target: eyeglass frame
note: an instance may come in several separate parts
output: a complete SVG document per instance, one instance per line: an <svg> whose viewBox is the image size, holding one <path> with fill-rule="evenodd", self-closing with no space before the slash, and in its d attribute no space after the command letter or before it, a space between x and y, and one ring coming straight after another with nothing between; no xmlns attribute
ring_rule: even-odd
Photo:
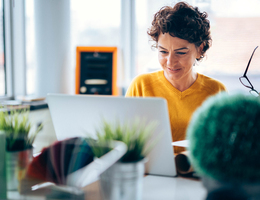
<svg viewBox="0 0 260 200"><path fill-rule="evenodd" d="M252 90L248 92L252 93L250 92L253 91L257 93L259 95L258 91L254 89L253 85L252 84L246 75L250 64L253 56L254 54L254 53L258 47L257 45L254 50L250 58L245 71L243 75L244 76L239 77L239 79L242 85ZM244 84L241 80L243 78L245 78L247 80L250 85L250 86Z"/></svg>

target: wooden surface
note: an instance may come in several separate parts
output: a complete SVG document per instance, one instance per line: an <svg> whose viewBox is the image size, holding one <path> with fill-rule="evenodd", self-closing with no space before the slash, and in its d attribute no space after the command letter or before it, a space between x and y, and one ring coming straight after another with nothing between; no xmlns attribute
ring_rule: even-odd
<svg viewBox="0 0 260 200"><path fill-rule="evenodd" d="M102 200L102 193L100 189L99 182L100 181L97 181L89 185L84 188L83 189L85 193L85 200Z"/></svg>

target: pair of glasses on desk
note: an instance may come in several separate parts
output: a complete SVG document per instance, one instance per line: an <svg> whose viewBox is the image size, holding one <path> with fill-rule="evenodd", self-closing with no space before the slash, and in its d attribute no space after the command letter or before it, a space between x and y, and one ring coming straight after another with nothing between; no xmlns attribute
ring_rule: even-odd
<svg viewBox="0 0 260 200"><path fill-rule="evenodd" d="M248 78L247 75L246 75L251 61L254 54L254 53L258 47L258 45L253 51L252 55L251 56L245 71L243 75L244 76L239 77L240 82L246 87L252 90L248 91L253 95L257 97L259 96L259 92L256 90L254 88L252 84Z"/></svg>

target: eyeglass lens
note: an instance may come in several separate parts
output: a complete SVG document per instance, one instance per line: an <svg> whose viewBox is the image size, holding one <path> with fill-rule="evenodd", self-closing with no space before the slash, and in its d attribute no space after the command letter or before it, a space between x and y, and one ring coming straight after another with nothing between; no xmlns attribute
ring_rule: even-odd
<svg viewBox="0 0 260 200"><path fill-rule="evenodd" d="M249 80L244 77L240 77L240 81L245 87L252 88L252 86L250 82L248 81Z"/></svg>
<svg viewBox="0 0 260 200"><path fill-rule="evenodd" d="M251 95L252 94L254 96L258 97L259 95L259 93L255 90L251 90L249 91Z"/></svg>

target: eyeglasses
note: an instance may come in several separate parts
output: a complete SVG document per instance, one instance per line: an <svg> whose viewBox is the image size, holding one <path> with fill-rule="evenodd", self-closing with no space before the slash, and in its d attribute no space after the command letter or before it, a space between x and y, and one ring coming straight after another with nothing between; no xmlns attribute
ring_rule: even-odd
<svg viewBox="0 0 260 200"><path fill-rule="evenodd" d="M248 91L253 95L255 96L259 96L259 94L257 90L255 90L252 84L249 80L247 76L246 76L251 60L254 54L254 53L258 47L257 45L255 48L256 49L254 49L249 61L245 71L243 75L244 76L239 77L240 82L246 87L252 90Z"/></svg>

